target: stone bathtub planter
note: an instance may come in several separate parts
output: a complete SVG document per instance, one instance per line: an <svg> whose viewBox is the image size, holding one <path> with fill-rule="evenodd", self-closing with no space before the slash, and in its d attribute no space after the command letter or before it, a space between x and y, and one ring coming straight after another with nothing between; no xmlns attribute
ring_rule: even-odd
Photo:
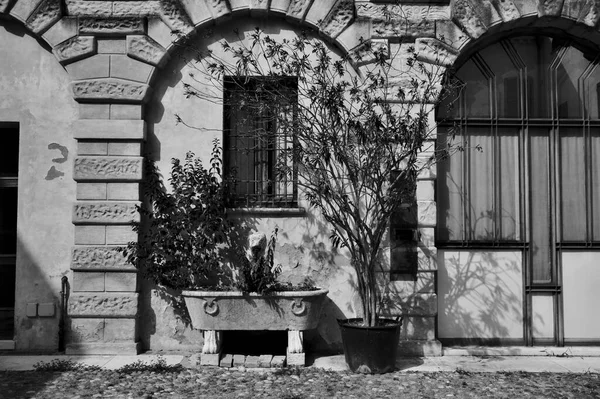
<svg viewBox="0 0 600 399"><path fill-rule="evenodd" d="M244 293L236 291L186 291L182 292L194 329L205 330L201 364L217 365L220 358L221 336L220 331L231 330L288 330L287 364L304 365L305 359L303 347L303 331L316 328L319 320L322 305L328 290L322 289L309 291L293 291L277 292L267 295L261 295L254 293ZM217 356L207 356L212 354Z"/></svg>

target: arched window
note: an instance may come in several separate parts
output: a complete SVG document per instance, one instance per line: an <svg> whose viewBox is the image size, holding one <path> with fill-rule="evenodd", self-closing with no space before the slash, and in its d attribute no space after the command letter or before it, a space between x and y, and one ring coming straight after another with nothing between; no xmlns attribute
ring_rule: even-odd
<svg viewBox="0 0 600 399"><path fill-rule="evenodd" d="M455 76L465 85L456 102L443 104L438 110L440 142L452 154L438 164L438 224L436 239L439 248L503 248L523 251L524 284L527 295L543 294L555 298L554 312L557 320L555 337L560 343L563 329L560 315L562 288L561 251L592 250L600 247L600 74L598 51L589 51L564 38L541 36L523 36L502 40L475 53L457 69Z"/></svg>

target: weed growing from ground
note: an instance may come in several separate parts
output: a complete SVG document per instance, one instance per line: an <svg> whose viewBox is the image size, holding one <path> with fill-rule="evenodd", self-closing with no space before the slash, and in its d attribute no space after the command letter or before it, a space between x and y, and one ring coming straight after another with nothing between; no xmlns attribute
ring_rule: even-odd
<svg viewBox="0 0 600 399"><path fill-rule="evenodd" d="M148 363L138 360L132 363L125 365L116 370L120 373L145 372L165 373L172 372L180 372L184 367L180 364L168 365L165 359L161 356L157 356L157 359L153 361Z"/></svg>
<svg viewBox="0 0 600 399"><path fill-rule="evenodd" d="M58 372L69 371L99 371L101 368L98 366L92 365L88 365L76 362L70 359L54 359L49 362L40 361L34 364L33 367L35 371L54 371Z"/></svg>

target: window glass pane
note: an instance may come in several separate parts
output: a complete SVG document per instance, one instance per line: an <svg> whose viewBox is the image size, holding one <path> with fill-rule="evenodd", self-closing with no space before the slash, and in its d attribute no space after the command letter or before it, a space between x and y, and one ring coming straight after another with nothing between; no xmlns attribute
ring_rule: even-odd
<svg viewBox="0 0 600 399"><path fill-rule="evenodd" d="M0 136L2 140L2 147L4 150L0 159L0 176L18 176L18 164L19 142L19 132L18 127L0 127Z"/></svg>
<svg viewBox="0 0 600 399"><path fill-rule="evenodd" d="M498 117L507 118L517 118L521 115L520 92L520 71L500 43L496 43L483 49L480 53L486 64L491 70L494 76L497 100L497 107Z"/></svg>
<svg viewBox="0 0 600 399"><path fill-rule="evenodd" d="M550 189L549 184L550 180L549 157L549 147L550 143L548 130L543 128L531 129L530 130L529 148L530 178L530 211L531 215L530 232L530 249L532 261L533 282L551 282L551 228L550 217L551 213L549 197Z"/></svg>
<svg viewBox="0 0 600 399"><path fill-rule="evenodd" d="M484 76L478 66L474 62L472 58L461 67L456 76L465 84L463 91L461 102L461 114L470 118L487 117L491 116L490 107L490 84L489 79Z"/></svg>
<svg viewBox="0 0 600 399"><path fill-rule="evenodd" d="M498 239L512 241L521 240L521 221L519 200L520 192L519 181L519 133L517 128L498 128L499 152L498 169L499 175L499 190L500 202L498 206L500 217L501 229L498 233Z"/></svg>
<svg viewBox="0 0 600 399"><path fill-rule="evenodd" d="M561 58L560 62L556 63L556 74L558 94L558 114L559 118L582 118L581 108L579 80L589 64L589 61L585 60L582 53L573 47L568 47Z"/></svg>
<svg viewBox="0 0 600 399"><path fill-rule="evenodd" d="M0 189L0 254L16 254L17 223L17 187L6 187Z"/></svg>
<svg viewBox="0 0 600 399"><path fill-rule="evenodd" d="M596 128L591 130L591 151L592 155L591 162L591 179L592 201L592 215L589 215L589 220L592 224L593 238L594 241L600 241L600 129Z"/></svg>
<svg viewBox="0 0 600 399"><path fill-rule="evenodd" d="M0 259L0 308L13 308L15 304L15 270L14 257L4 259ZM2 310L0 310L0 330L4 322L9 320L2 320ZM0 339L7 339L5 338L1 338L1 332L0 334Z"/></svg>
<svg viewBox="0 0 600 399"><path fill-rule="evenodd" d="M495 220L497 216L494 207L494 159L495 161L493 141L489 128L478 127L469 129L468 144L468 148L466 154L469 165L469 193L470 197L468 229L469 227L471 239L482 240L494 240L495 236Z"/></svg>
<svg viewBox="0 0 600 399"><path fill-rule="evenodd" d="M560 128L560 195L561 217L562 241L586 241L586 212L585 189L585 159L584 155L585 151L583 132L582 128Z"/></svg>
<svg viewBox="0 0 600 399"><path fill-rule="evenodd" d="M463 178L463 152L453 150L451 146L464 146L462 140L462 136L458 136L450 143L448 143L449 137L445 128L440 128L440 132L438 135L438 142L440 154L444 156L439 162L437 166L437 183L438 187L437 194L438 218L437 239L441 241L454 240L461 240L465 239L463 233L464 207Z"/></svg>
<svg viewBox="0 0 600 399"><path fill-rule="evenodd" d="M600 119L600 104L599 100L600 92L600 66L595 64L592 70L589 74L585 80L584 86L586 103L585 105L586 111L586 116L592 119Z"/></svg>
<svg viewBox="0 0 600 399"><path fill-rule="evenodd" d="M555 55L552 47L553 39L548 37L519 37L511 39L511 42L526 65L527 71L527 105L529 117L536 118L544 118L550 116L551 98L548 94L550 87L550 65Z"/></svg>

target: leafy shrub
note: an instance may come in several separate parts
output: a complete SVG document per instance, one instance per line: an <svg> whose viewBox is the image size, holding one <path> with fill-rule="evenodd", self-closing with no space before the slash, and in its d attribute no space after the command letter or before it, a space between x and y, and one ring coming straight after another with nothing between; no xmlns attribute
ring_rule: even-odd
<svg viewBox="0 0 600 399"><path fill-rule="evenodd" d="M144 276L158 284L177 289L191 289L211 285L221 286L226 277L221 266L222 252L228 240L232 226L226 217L226 204L227 188L221 177L222 164L220 143L214 140L209 169L205 168L201 160L189 151L183 163L178 159L173 159L169 181L172 191L168 192L162 182L156 166L149 161L145 182L145 195L149 203L145 206L140 207L140 212L145 217L146 225L135 229L140 233L138 242L130 242L126 248L120 249L131 263L141 270Z"/></svg>

